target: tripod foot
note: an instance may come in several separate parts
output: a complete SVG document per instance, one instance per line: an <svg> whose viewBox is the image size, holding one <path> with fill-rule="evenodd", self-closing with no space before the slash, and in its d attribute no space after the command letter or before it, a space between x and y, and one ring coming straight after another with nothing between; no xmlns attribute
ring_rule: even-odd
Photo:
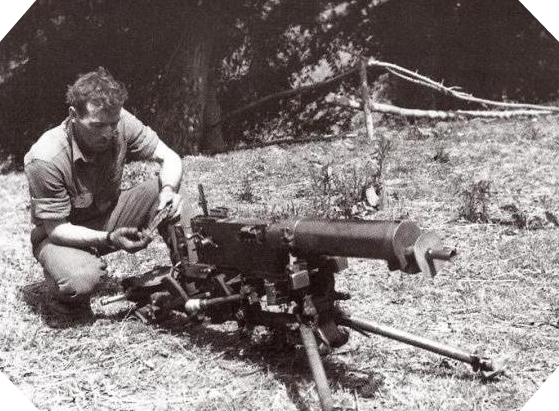
<svg viewBox="0 0 559 411"><path fill-rule="evenodd" d="M483 380L491 381L505 375L505 362L501 360L502 361L492 361L486 358L475 357L476 360L472 364L474 371L479 371L481 375Z"/></svg>

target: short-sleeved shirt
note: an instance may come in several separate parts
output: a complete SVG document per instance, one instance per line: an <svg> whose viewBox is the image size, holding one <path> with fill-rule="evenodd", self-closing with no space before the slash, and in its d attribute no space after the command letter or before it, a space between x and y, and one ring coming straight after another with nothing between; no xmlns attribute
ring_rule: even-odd
<svg viewBox="0 0 559 411"><path fill-rule="evenodd" d="M71 223L83 225L86 221L101 217L107 213L118 200L123 169L126 159L135 160L149 159L154 152L159 140L156 133L126 110L122 109L116 137L110 149L91 158L84 156L75 140L72 122L68 118L60 125L44 133L24 157L24 169L28 180L31 199L31 217L34 224L41 227L44 220L56 220L65 219Z"/></svg>

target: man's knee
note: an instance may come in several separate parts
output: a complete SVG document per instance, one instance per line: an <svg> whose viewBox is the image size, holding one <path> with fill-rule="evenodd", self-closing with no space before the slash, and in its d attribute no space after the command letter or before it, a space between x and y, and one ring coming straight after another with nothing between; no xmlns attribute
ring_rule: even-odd
<svg viewBox="0 0 559 411"><path fill-rule="evenodd" d="M73 300L87 297L97 290L95 289L107 275L106 264L103 260L91 253L85 250L57 246L52 244L48 244L38 252L39 261L44 269L45 277L53 293L59 298L63 300Z"/></svg>
<svg viewBox="0 0 559 411"><path fill-rule="evenodd" d="M112 230L118 227L127 227L131 226L142 227L146 227L155 214L158 204L158 179L151 179L121 193L117 204L112 211L110 216L104 224L103 229L108 230Z"/></svg>
<svg viewBox="0 0 559 411"><path fill-rule="evenodd" d="M97 261L86 264L83 263L72 272L60 273L57 283L60 296L69 299L78 299L83 297L87 297L94 293L99 285L107 276L106 265L99 258Z"/></svg>

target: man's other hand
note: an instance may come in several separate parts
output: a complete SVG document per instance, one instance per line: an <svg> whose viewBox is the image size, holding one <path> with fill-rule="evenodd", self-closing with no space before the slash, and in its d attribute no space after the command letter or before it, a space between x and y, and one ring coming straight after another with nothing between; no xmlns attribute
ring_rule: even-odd
<svg viewBox="0 0 559 411"><path fill-rule="evenodd" d="M118 249L123 249L130 253L134 253L144 248L152 241L152 237L147 230L140 231L137 227L120 227L109 233L108 238L112 246Z"/></svg>
<svg viewBox="0 0 559 411"><path fill-rule="evenodd" d="M171 186L167 185L162 188L159 194L159 204L157 210L161 210L167 206L167 205L171 204L171 208L168 216L165 220L174 220L179 218L182 211L183 204L183 200L180 194L175 192Z"/></svg>

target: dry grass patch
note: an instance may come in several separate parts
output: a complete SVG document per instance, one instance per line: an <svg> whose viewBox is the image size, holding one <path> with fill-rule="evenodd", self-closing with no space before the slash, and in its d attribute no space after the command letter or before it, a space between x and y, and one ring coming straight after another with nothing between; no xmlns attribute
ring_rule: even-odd
<svg viewBox="0 0 559 411"><path fill-rule="evenodd" d="M477 121L421 127L421 137L417 130L376 128L391 140L392 151L383 171L386 207L365 217L371 218L411 217L423 227L436 229L448 244L459 249L458 258L434 279L388 272L383 263L353 259L348 270L337 276L339 291L349 291L354 298L344 303L357 316L382 322L444 342L508 360L509 377L485 384L467 366L379 337L366 338L354 333L348 344L324 360L334 397L340 403L353 404L355 392L359 410L390 409L490 410L520 409L541 383L559 366L559 239L557 228L549 222L536 229L492 222L492 218L508 216L502 207L510 203L529 214L558 213L559 165L556 160L558 127L555 118L532 122ZM250 341L241 340L233 324L203 327L176 322L160 327L146 326L130 319L127 303L101 308L95 295L92 304L98 319L92 324L60 329L49 328L41 315L22 299L21 288L42 280L41 269L31 257L27 240L30 230L27 189L23 174L0 175L0 191L4 200L0 205L0 249L3 273L0 277L0 367L41 410L313 410L319 406L304 355L298 351L279 351L269 344L262 330ZM363 137L297 146L260 148L212 157L186 157L185 185L196 203L197 183L203 183L210 206L227 205L235 215L273 217L313 212L311 167L318 168L331 163L361 167L374 155L374 147ZM101 294L117 293L116 280L167 263L167 252L162 242L156 242L134 257L120 252L107 257L112 281ZM460 217L460 189L483 179L491 182L487 206L489 222L469 222ZM127 172L127 182L139 181L156 172L153 166L132 165ZM439 147L443 147L451 161L432 161Z"/></svg>

